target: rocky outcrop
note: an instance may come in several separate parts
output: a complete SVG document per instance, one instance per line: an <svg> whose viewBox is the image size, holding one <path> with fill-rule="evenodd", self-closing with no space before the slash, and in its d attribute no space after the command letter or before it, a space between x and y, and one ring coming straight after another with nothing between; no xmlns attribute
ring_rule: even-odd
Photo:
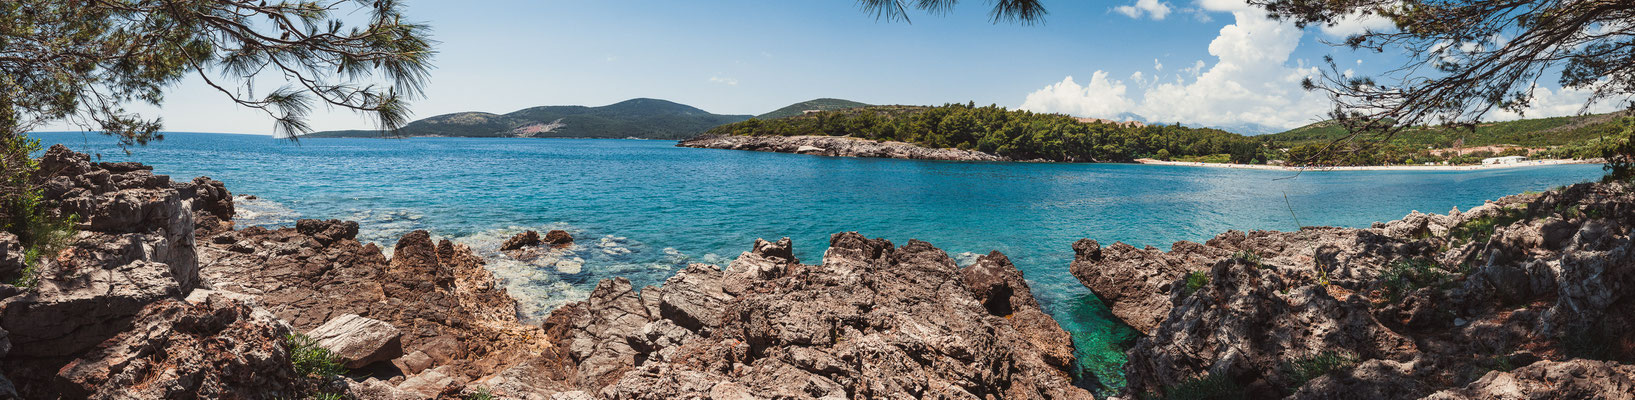
<svg viewBox="0 0 1635 400"><path fill-rule="evenodd" d="M1426 398L1436 400L1496 399L1635 399L1635 366L1610 362L1577 359L1565 362L1543 361L1507 372L1492 371L1463 388L1439 392Z"/></svg>
<svg viewBox="0 0 1635 400"><path fill-rule="evenodd" d="M401 334L396 328L387 323L353 314L344 314L306 333L306 335L316 341L318 345L331 351L343 367L357 369L376 362L392 360L402 355Z"/></svg>
<svg viewBox="0 0 1635 400"><path fill-rule="evenodd" d="M55 145L41 157L35 178L48 205L62 218L76 217L78 231L58 253L44 255L35 267L34 287L24 290L6 289L0 304L0 328L8 332L11 350L4 358L5 371L24 395L54 392L47 385L58 367L107 340L131 328L133 317L150 304L182 298L201 284L195 252L194 197L194 184L171 182L167 176L153 174L147 167L132 163L91 163L88 156Z"/></svg>
<svg viewBox="0 0 1635 400"><path fill-rule="evenodd" d="M726 268L695 263L660 286L637 290L625 279L603 280L586 301L564 306L552 313L543 326L557 349L541 358L478 381L499 395L523 398L840 398L885 397L1004 398L1091 398L1087 392L1073 386L1065 366L1074 362L1068 335L1039 309L1020 274L1003 255L995 253L962 270L945 253L924 242L913 241L902 247L853 233L835 234L821 265L799 264L788 240L759 242Z"/></svg>
<svg viewBox="0 0 1635 400"><path fill-rule="evenodd" d="M149 305L134 319L131 328L64 366L55 377L55 393L63 398L107 399L255 398L297 397L303 390L281 339L290 332L289 327L268 314L255 312L247 303L221 294L214 294L184 301L169 299Z"/></svg>
<svg viewBox="0 0 1635 400"><path fill-rule="evenodd" d="M1616 388L1620 379L1596 381L1598 376L1628 376L1628 363L1635 360L1635 343L1628 334L1635 326L1635 247L1631 247L1630 221L1635 219L1635 193L1628 184L1582 184L1549 193L1508 197L1471 210L1447 215L1415 214L1366 229L1308 228L1295 232L1228 232L1201 244L1180 242L1168 252L1116 244L1103 248L1090 240L1078 242L1072 272L1126 322L1144 333L1129 352L1125 369L1131 393L1162 393L1206 381L1247 393L1250 398L1417 398L1441 391L1442 398L1574 398L1577 392L1513 390L1518 379L1572 376L1572 385ZM1478 379L1486 370L1516 368L1515 372ZM1570 364L1575 372L1549 373Z"/></svg>
<svg viewBox="0 0 1635 400"><path fill-rule="evenodd" d="M677 146L686 147L790 153L830 156L962 161L1011 161L1006 157L972 150L952 149L947 148L935 149L908 143L892 141L877 141L850 137L828 136L767 136L705 135L679 142Z"/></svg>
<svg viewBox="0 0 1635 400"><path fill-rule="evenodd" d="M538 232L531 230L527 230L512 237L504 242L500 247L500 251L518 250L528 246L539 246L542 242Z"/></svg>

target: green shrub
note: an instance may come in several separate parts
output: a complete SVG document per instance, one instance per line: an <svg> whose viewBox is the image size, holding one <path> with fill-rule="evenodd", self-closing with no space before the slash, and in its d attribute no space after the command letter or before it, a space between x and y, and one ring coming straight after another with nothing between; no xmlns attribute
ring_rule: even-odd
<svg viewBox="0 0 1635 400"><path fill-rule="evenodd" d="M1284 362L1284 368L1292 384L1290 391L1294 391L1311 380L1335 371L1350 368L1356 365L1357 358L1347 353L1334 351L1324 351L1316 355L1289 360Z"/></svg>
<svg viewBox="0 0 1635 400"><path fill-rule="evenodd" d="M1206 374L1183 381L1165 389L1163 399L1168 400L1226 400L1247 399L1244 389L1227 377L1210 374Z"/></svg>
<svg viewBox="0 0 1635 400"><path fill-rule="evenodd" d="M1499 216L1485 216L1469 220L1450 231L1450 237L1453 242L1460 244L1468 242L1481 243L1487 242L1494 233L1497 227L1510 225L1521 220L1525 217L1526 211L1505 209L1500 211Z"/></svg>
<svg viewBox="0 0 1635 400"><path fill-rule="evenodd" d="M488 390L486 387L478 387L476 391L467 395L465 398L467 400L493 400L496 398Z"/></svg>
<svg viewBox="0 0 1635 400"><path fill-rule="evenodd" d="M1405 260L1394 263L1381 277L1381 290L1390 304L1400 302L1408 293L1422 288L1445 285L1451 282L1447 273L1433 263L1422 260Z"/></svg>
<svg viewBox="0 0 1635 400"><path fill-rule="evenodd" d="M1185 283L1183 289L1183 297L1188 297L1208 284L1210 280L1210 278L1207 271L1198 270L1200 271L1194 271L1188 274L1185 279Z"/></svg>
<svg viewBox="0 0 1635 400"><path fill-rule="evenodd" d="M303 334L289 334L284 337L285 345L288 350L291 363L297 373L305 377L328 377L346 373L346 369L342 366L336 356L327 349L319 345L316 340Z"/></svg>
<svg viewBox="0 0 1635 400"><path fill-rule="evenodd" d="M25 257L25 268L19 276L12 277L5 283L26 288L37 284L41 264L70 244L76 233L77 215L60 216L44 199L43 192L33 184L33 176L38 169L37 161L29 156L40 147L37 139L0 133L0 219L4 225L4 230L17 236L23 248Z"/></svg>
<svg viewBox="0 0 1635 400"><path fill-rule="evenodd" d="M1240 251L1242 250L1232 253L1231 258L1243 261L1255 265L1257 268L1262 266L1262 260L1260 256L1254 252L1250 251Z"/></svg>

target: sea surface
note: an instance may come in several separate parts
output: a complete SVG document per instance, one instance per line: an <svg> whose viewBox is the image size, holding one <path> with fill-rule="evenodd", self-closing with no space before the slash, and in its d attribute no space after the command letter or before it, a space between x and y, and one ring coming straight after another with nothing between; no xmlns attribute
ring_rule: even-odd
<svg viewBox="0 0 1635 400"><path fill-rule="evenodd" d="M238 200L239 225L288 226L297 218L347 219L361 222L360 239L390 247L400 235L419 228L474 247L522 304L522 317L536 320L563 303L584 299L599 280L624 275L638 286L658 284L688 263L728 263L757 239L793 238L797 257L808 263L819 263L830 233L853 231L903 244L910 238L934 243L963 265L992 250L1003 252L1024 272L1040 301L1075 337L1087 386L1122 387L1123 351L1135 333L1112 320L1105 307L1068 273L1073 241L1084 238L1168 249L1174 241L1204 241L1225 230L1294 230L1299 224L1359 227L1399 218L1412 211L1445 213L1454 208L1467 209L1503 196L1597 179L1602 173L1597 164L1469 171L1367 171L1293 172L1120 164L979 163L848 158L673 147L674 142L637 140L458 138L282 140L261 136L169 132L164 142L124 150L108 137L83 133L36 133L46 145L60 143L107 161L140 161L180 181L202 175L225 181L230 192L258 197ZM503 239L525 230L565 229L577 239L575 247L529 264L507 259L496 251Z"/></svg>

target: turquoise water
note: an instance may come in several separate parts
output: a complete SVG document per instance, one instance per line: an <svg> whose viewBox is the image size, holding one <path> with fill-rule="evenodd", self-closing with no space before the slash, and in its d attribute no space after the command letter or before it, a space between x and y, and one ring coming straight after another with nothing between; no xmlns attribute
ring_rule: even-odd
<svg viewBox="0 0 1635 400"><path fill-rule="evenodd" d="M1456 206L1464 210L1501 196L1599 178L1599 166L1583 165L1454 172L1402 171L1289 172L1113 164L964 163L842 158L673 147L674 142L625 140L420 138L414 139L308 139L297 144L261 136L173 133L164 142L124 153L105 137L75 133L38 134L40 138L114 161L141 161L178 178L207 175L225 182L233 193L258 195L258 200L240 200L241 226L290 224L295 217L352 219L362 222L362 239L390 246L400 234L419 228L474 246L525 305L524 317L537 318L560 303L583 299L599 279L625 275L638 285L658 284L689 262L724 263L749 248L755 238L793 237L798 258L818 263L831 232L855 231L901 244L912 238L928 241L964 262L993 249L1006 253L1026 274L1042 304L1074 334L1085 365L1099 383L1115 386L1130 330L1110 321L1104 308L1068 272L1072 241L1087 237L1107 244L1115 241L1166 248L1178 240L1202 241L1228 229L1295 230L1290 208L1303 224L1364 227L1376 221L1394 220L1413 210L1444 213ZM579 244L566 253L530 264L506 260L494 251L500 241L524 229L567 229Z"/></svg>

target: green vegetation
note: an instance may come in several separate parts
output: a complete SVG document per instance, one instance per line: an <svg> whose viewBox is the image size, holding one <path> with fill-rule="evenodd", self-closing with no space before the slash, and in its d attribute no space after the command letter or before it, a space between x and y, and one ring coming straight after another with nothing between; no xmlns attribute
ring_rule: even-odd
<svg viewBox="0 0 1635 400"><path fill-rule="evenodd" d="M1409 293L1422 288L1437 286L1443 286L1451 282L1449 275L1435 264L1421 260L1406 260L1393 263L1381 277L1381 290L1390 304L1398 303Z"/></svg>
<svg viewBox="0 0 1635 400"><path fill-rule="evenodd" d="M496 397L492 395L486 387L478 387L476 391L469 394L464 398L467 400L494 400Z"/></svg>
<svg viewBox="0 0 1635 400"><path fill-rule="evenodd" d="M1262 266L1261 257L1253 251L1245 251L1241 250L1234 252L1231 256L1231 258L1235 259L1260 267Z"/></svg>
<svg viewBox="0 0 1635 400"><path fill-rule="evenodd" d="M1181 382L1165 388L1163 397L1146 393L1140 398L1149 399L1178 400L1235 400L1248 398L1243 388L1227 377L1210 374L1205 374Z"/></svg>
<svg viewBox="0 0 1635 400"><path fill-rule="evenodd" d="M1207 271L1200 270L1189 273L1185 278L1185 283L1182 289L1182 297L1188 297L1209 284L1210 278Z"/></svg>
<svg viewBox="0 0 1635 400"><path fill-rule="evenodd" d="M1075 118L1058 114L1039 114L994 106L978 107L973 104L949 104L935 107L909 106L875 106L809 113L780 119L752 119L710 129L706 134L771 136L824 135L907 142L933 148L954 148L976 150L1022 160L1041 159L1056 161L1126 161L1165 154L1175 158L1226 155L1226 161L1241 163L1265 163L1271 156L1264 141L1219 130L1157 125L1141 126L1080 122Z"/></svg>
<svg viewBox="0 0 1635 400"><path fill-rule="evenodd" d="M825 111L837 110L870 106L869 104L842 99L826 98L820 98L793 104L780 108L771 112L755 116L754 118L764 120L797 116L801 115L810 110Z"/></svg>
<svg viewBox="0 0 1635 400"><path fill-rule="evenodd" d="M1329 351L1324 351L1316 355L1285 361L1283 367L1291 382L1290 392L1294 391L1311 380L1335 371L1346 369L1355 366L1358 361L1357 357L1345 352Z"/></svg>
<svg viewBox="0 0 1635 400"><path fill-rule="evenodd" d="M1606 162L1605 169L1610 172L1603 179L1607 181L1626 181L1635 180L1635 117L1624 117L1619 120L1615 134L1604 139L1598 149L1601 157L1605 158Z"/></svg>
<svg viewBox="0 0 1635 400"><path fill-rule="evenodd" d="M6 232L16 235L24 251L24 268L18 276L3 277L6 284L29 289L36 284L42 264L68 245L76 234L77 216L71 215L66 216L58 215L47 203L41 190L33 182L33 175L38 168L37 161L29 157L30 153L39 149L39 140L23 136L0 136L0 156L5 162L4 168L0 168L0 219Z"/></svg>
<svg viewBox="0 0 1635 400"><path fill-rule="evenodd" d="M1506 226L1522 220L1527 216L1525 210L1507 209L1500 210L1498 216L1485 216L1471 219L1449 231L1450 245L1456 247L1465 243L1484 243L1488 241L1499 226Z"/></svg>
<svg viewBox="0 0 1635 400"><path fill-rule="evenodd" d="M717 115L689 106L664 100L639 98L599 107L573 106L543 106L524 109L502 115L482 112L468 112L440 115L412 122L397 131L396 135L406 137L429 136L478 137L553 137L679 139L691 137L712 127L749 119L748 115ZM307 138L360 137L380 137L382 132L366 130L347 130L319 132L301 136Z"/></svg>
<svg viewBox="0 0 1635 400"><path fill-rule="evenodd" d="M344 374L346 370L329 350L320 346L316 340L303 334L289 334L284 337L285 346L288 351L291 364L299 375L310 378L322 378Z"/></svg>
<svg viewBox="0 0 1635 400"><path fill-rule="evenodd" d="M1479 164L1484 158L1514 155L1531 156L1535 158L1586 159L1603 157L1603 140L1621 132L1621 113L1520 120L1480 124L1473 127L1415 127L1384 137L1373 135L1359 135L1356 142L1345 143L1333 148L1334 142L1350 135L1347 129L1334 121L1326 121L1264 137L1278 147L1288 149L1285 159L1301 164L1340 165L1361 165L1445 163L1457 165ZM1483 150L1456 156L1451 149L1482 147L1487 146L1516 146L1497 152ZM1530 155L1529 148L1544 149Z"/></svg>

